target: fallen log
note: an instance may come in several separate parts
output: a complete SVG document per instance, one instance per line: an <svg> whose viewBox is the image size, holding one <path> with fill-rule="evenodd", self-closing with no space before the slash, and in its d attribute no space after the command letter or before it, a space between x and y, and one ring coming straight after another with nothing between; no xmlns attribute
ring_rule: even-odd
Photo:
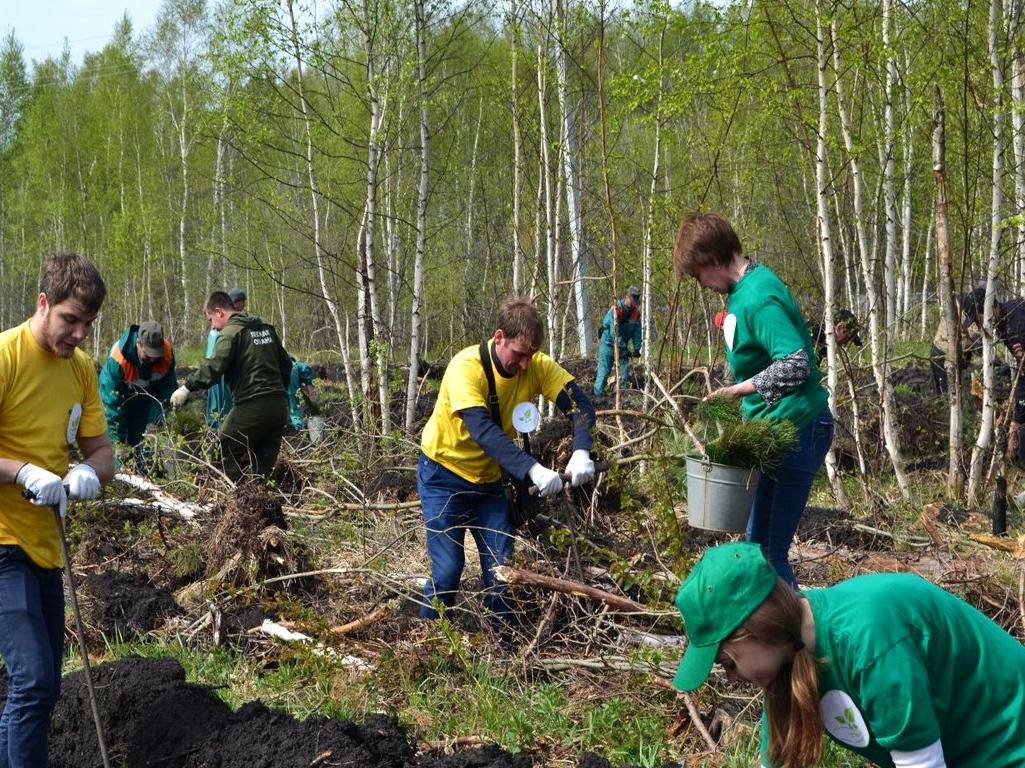
<svg viewBox="0 0 1025 768"><path fill-rule="evenodd" d="M499 566L494 569L495 578L510 584L524 584L601 601L612 608L626 613L643 613L657 615L675 615L675 612L659 611L625 597L619 596L579 582L561 578L542 575L533 572L506 566Z"/></svg>
<svg viewBox="0 0 1025 768"><path fill-rule="evenodd" d="M159 486L143 476L128 472L120 472L115 474L114 479L138 490L145 491L152 496L152 500L144 500L133 498L118 499L116 503L145 511L153 511L172 515L192 525L198 525L198 517L212 511L212 505L196 505L185 502L168 493Z"/></svg>

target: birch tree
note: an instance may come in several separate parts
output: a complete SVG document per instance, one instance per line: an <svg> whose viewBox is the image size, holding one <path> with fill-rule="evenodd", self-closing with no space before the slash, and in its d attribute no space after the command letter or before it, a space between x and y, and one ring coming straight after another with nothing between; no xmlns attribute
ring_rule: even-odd
<svg viewBox="0 0 1025 768"><path fill-rule="evenodd" d="M946 164L945 115L942 93L938 84L934 84L934 101L932 138L933 170L936 189L935 220L938 269L939 273L938 288L941 310L941 322L945 325L948 342L944 364L948 382L949 412L947 491L953 498L959 498L964 488L964 474L962 462L962 397L960 336L957 320L949 245L945 168Z"/></svg>
<svg viewBox="0 0 1025 768"><path fill-rule="evenodd" d="M990 227L990 237L986 271L986 287L983 323L985 331L982 341L982 365L983 393L979 430L971 456L968 483L968 498L974 501L978 501L986 453L992 445L994 437L994 358L995 320L993 310L1002 231L1003 201L1002 177L1003 173L1003 74L997 36L1001 25L1001 0L991 0L988 28L988 42L993 90L992 133L993 134Z"/></svg>
<svg viewBox="0 0 1025 768"><path fill-rule="evenodd" d="M201 81L200 61L209 44L209 31L205 0L165 0L158 15L156 29L151 42L151 49L164 69L173 79L168 85L166 92L167 115L173 127L179 162L180 186L178 197L178 239L179 275L182 297L182 327L190 327L191 305L190 267L188 256L188 227L191 193L190 156L200 135L199 116L202 105L197 91Z"/></svg>
<svg viewBox="0 0 1025 768"><path fill-rule="evenodd" d="M863 179L859 152L856 148L843 92L841 59L837 43L838 36L834 19L831 38L836 76L834 83L841 132L850 170L853 187L854 226L865 294L868 300L871 363L876 384L880 397L880 412L884 442L903 498L911 497L894 416L892 387L888 377L890 365L887 353L884 297L880 297L866 231L864 205Z"/></svg>
<svg viewBox="0 0 1025 768"><path fill-rule="evenodd" d="M832 413L837 413L836 388L839 363L834 319L835 285L833 243L829 214L826 160L826 139L828 127L828 92L826 73L829 64L825 49L825 33L822 22L820 4L815 2L816 55L819 110L815 162L816 200L816 228L822 261L823 291L823 327L826 335L827 357L827 387L829 394L829 407ZM835 453L831 444L827 453L825 464L838 503L845 507L849 506L838 470Z"/></svg>
<svg viewBox="0 0 1025 768"><path fill-rule="evenodd" d="M426 244L430 136L427 112L426 65L426 26L423 0L414 0L418 103L419 107L420 172L416 208L416 239L409 342L409 369L407 377L405 424L407 430L412 429L415 411L420 352L421 305L424 287L424 263Z"/></svg>

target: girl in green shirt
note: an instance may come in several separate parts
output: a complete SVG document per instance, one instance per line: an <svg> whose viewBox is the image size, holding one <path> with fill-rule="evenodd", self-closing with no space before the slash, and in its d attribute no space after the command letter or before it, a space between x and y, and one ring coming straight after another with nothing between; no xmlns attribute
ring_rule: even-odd
<svg viewBox="0 0 1025 768"><path fill-rule="evenodd" d="M827 588L798 593L780 579L756 545L740 541L707 550L675 596L690 641L673 683L686 692L701 686L717 662L731 680L749 682L763 689L762 764L784 768L804 768L821 762L823 730L839 744L878 765L899 768L1019 768L1025 764L1025 646L973 607L914 574L874 574L857 577Z"/></svg>

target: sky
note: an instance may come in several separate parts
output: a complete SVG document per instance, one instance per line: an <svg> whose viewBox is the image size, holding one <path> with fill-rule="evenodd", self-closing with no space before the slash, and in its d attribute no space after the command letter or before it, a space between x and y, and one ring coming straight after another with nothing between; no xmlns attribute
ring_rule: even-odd
<svg viewBox="0 0 1025 768"><path fill-rule="evenodd" d="M116 23L126 11L133 24L133 29L136 35L149 31L153 26L163 0L0 0L0 32L4 37L13 28L15 35L24 47L23 53L26 63L43 60L49 56L59 56L67 39L74 64L81 64L85 52L101 50L111 38Z"/></svg>

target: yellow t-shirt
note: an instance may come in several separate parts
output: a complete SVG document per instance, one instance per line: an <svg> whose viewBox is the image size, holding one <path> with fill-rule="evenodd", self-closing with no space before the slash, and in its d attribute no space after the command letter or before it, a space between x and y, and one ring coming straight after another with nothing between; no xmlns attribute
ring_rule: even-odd
<svg viewBox="0 0 1025 768"><path fill-rule="evenodd" d="M490 410L487 402L488 386L477 345L463 349L453 357L445 371L434 410L422 434L421 449L425 455L471 483L498 482L501 478L501 469L472 438L459 414L464 408L481 407ZM545 353L535 352L526 370L506 379L494 371L496 393L499 399L503 431L512 439L517 439L512 422L512 412L516 405L541 395L554 402L562 390L574 377ZM489 342L489 352L493 344L493 340Z"/></svg>
<svg viewBox="0 0 1025 768"><path fill-rule="evenodd" d="M99 394L95 369L87 354L77 349L71 358L60 358L38 345L26 323L0 333L0 457L31 463L62 476L67 473L69 461L69 422L74 404L81 404L82 412L77 432L70 438L99 436L106 432L106 422ZM63 565L60 544L51 510L35 505L21 498L22 486L13 484L0 484L0 544L13 544L22 548L38 566L57 569Z"/></svg>

